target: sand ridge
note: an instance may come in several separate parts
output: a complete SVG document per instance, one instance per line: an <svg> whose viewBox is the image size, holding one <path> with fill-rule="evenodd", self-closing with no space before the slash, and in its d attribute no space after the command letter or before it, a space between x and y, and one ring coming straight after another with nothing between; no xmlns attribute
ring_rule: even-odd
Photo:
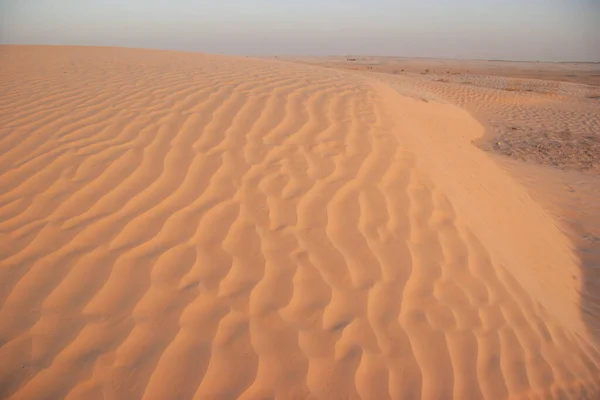
<svg viewBox="0 0 600 400"><path fill-rule="evenodd" d="M600 392L598 377L600 354L579 313L579 264L569 241L524 190L470 142L484 129L463 110L405 98L399 89L357 74L283 62L160 51L104 48L0 46L0 105L0 236L0 397L89 399L242 398L404 399L421 398L596 398Z"/></svg>

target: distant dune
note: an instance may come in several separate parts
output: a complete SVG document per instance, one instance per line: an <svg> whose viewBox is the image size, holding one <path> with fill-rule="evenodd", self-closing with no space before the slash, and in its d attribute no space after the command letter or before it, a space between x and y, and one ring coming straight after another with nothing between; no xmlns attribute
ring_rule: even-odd
<svg viewBox="0 0 600 400"><path fill-rule="evenodd" d="M506 169L472 143L483 135L484 126L456 104L427 100L431 93L416 84L392 82L363 73L280 61L134 49L69 47L0 46L0 367L0 398L15 399L419 399L584 399L600 399L600 354L597 339L582 309L584 280L580 256L557 222Z"/></svg>

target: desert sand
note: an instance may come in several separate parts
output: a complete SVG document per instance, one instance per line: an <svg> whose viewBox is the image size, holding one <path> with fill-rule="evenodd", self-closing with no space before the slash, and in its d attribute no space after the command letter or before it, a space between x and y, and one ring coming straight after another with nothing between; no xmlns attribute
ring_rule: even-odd
<svg viewBox="0 0 600 400"><path fill-rule="evenodd" d="M518 122L519 110L525 113L517 133L536 126L527 113L537 110L548 125L565 118L578 144L598 129L598 103L587 95L594 87L571 82L565 92L523 93L489 87L494 78L479 77L478 85L436 81L428 76L382 74L294 62L149 50L72 47L0 46L0 398L15 399L452 399L600 399L600 348L594 259L582 255L582 234L569 230L565 222L592 221L600 215L594 196L597 169L594 158L579 164L576 156L537 155L516 139L493 147L504 126ZM559 191L566 179L578 197ZM577 205L569 219L564 200Z"/></svg>

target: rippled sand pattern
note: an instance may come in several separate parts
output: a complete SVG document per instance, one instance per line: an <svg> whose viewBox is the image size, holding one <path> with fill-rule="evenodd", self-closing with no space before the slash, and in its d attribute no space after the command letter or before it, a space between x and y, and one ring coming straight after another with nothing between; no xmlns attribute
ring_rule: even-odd
<svg viewBox="0 0 600 400"><path fill-rule="evenodd" d="M529 265L503 265L467 218L458 212L440 180L425 166L430 160L412 145L380 84L347 73L285 63L169 52L117 49L2 47L0 51L0 334L0 397L15 399L269 399L313 398L412 399L598 398L600 355L583 333L569 326L510 271ZM500 211L488 221L507 217Z"/></svg>

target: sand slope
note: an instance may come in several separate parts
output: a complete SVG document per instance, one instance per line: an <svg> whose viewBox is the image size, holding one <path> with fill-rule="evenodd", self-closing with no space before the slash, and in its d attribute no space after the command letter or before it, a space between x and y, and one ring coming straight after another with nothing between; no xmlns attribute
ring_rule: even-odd
<svg viewBox="0 0 600 400"><path fill-rule="evenodd" d="M491 157L529 190L532 196L555 218L561 229L568 234L576 248L580 273L580 308L587 327L596 338L600 340L600 277L597 272L600 261L600 115L600 86L534 79L514 78L521 75L545 79L562 70L555 78L571 78L576 81L585 81L599 72L597 64L576 65L560 63L505 63L457 60L410 60L398 61L389 57L367 58L358 62L349 61L337 63L328 56L307 61L322 66L349 69L385 83L406 96L436 103L450 103L465 109L486 126L486 134L472 143L489 152ZM419 73L397 72L405 63L415 64ZM457 68L453 71L440 70L441 63ZM579 68L589 68L587 73Z"/></svg>
<svg viewBox="0 0 600 400"><path fill-rule="evenodd" d="M562 232L522 188L471 143L483 128L461 109L403 97L390 86L355 74L281 62L158 51L102 48L0 47L0 394L2 398L22 399L311 398L413 399L598 398L600 355L580 315L578 260Z"/></svg>

